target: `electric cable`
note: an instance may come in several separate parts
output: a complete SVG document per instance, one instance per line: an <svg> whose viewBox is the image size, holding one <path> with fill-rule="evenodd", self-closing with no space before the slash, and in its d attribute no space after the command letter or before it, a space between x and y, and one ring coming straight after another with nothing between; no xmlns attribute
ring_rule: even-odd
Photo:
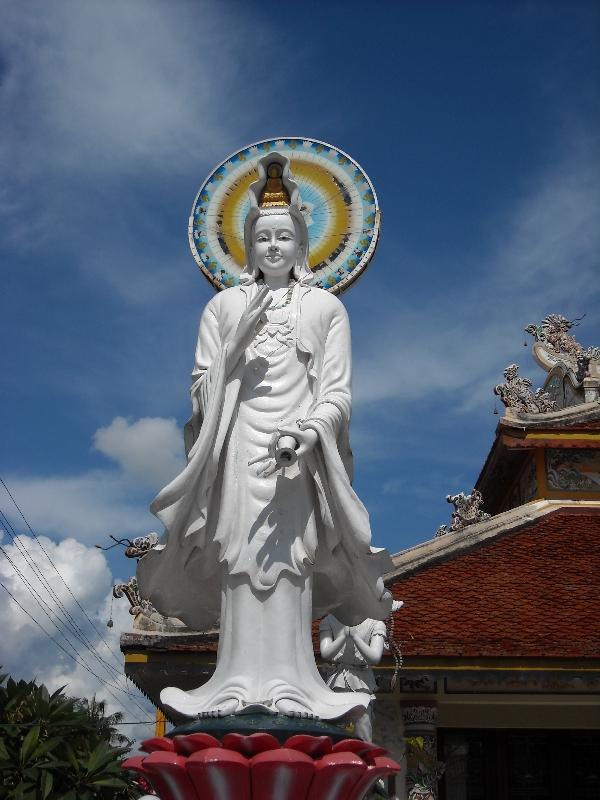
<svg viewBox="0 0 600 800"><path fill-rule="evenodd" d="M71 627L73 634L88 650L93 651L95 657L112 677L120 678L122 674L120 662L118 670L106 662L102 656L97 652L92 643L83 631L77 624L73 617L63 604L60 598L49 583L46 577L40 569L25 546L20 541L19 536L10 522L2 510L0 508L0 522L4 523L7 532L10 537L12 542L17 548L25 560L32 571L40 581L50 596L63 613L67 624Z"/></svg>
<svg viewBox="0 0 600 800"><path fill-rule="evenodd" d="M61 643L56 639L43 627L39 621L35 619L4 584L0 580L0 585L7 593L20 609L41 629L46 636L50 639L70 658L85 669L104 685L109 694L113 697L116 702L123 706L122 701L115 695L103 679L95 673L67 650L63 647ZM113 688L126 694L128 694L126 690L120 688L115 685Z"/></svg>
<svg viewBox="0 0 600 800"><path fill-rule="evenodd" d="M83 647L87 649L108 674L112 680L126 680L126 689L119 687L119 690L125 692L139 709L145 711L127 684L127 678L121 670L121 663L118 671L100 655L92 643L77 624L58 596L54 591L28 551L19 540L19 536L4 513L0 509L0 521L4 522L8 535L23 557L29 567L39 580L52 599L63 613L66 619L61 619L59 613L47 606L57 617L63 625L67 624L71 628L70 632ZM61 632L57 625L53 623L59 632ZM61 576L65 586L69 587Z"/></svg>
<svg viewBox="0 0 600 800"><path fill-rule="evenodd" d="M109 651L117 661L120 669L121 666L120 659L117 658L112 649L80 603L73 593L68 585L41 543L37 535L25 517L23 512L16 501L2 477L0 475L0 482L16 508L24 522L50 563L52 567L59 577L69 593L79 608L82 612L93 629Z"/></svg>
<svg viewBox="0 0 600 800"><path fill-rule="evenodd" d="M0 551L5 557L10 564L17 575L25 585L29 592L34 598L38 605L49 620L55 627L58 633L64 640L73 652L75 660L79 659L79 663L92 674L95 675L88 663L78 651L59 626L55 620L53 620L50 614L53 613L57 616L29 582L25 576L4 548L0 544ZM105 687L111 687L119 691L127 693L131 701L143 714L145 710L142 705L138 703L134 695L128 690L111 683L96 675Z"/></svg>

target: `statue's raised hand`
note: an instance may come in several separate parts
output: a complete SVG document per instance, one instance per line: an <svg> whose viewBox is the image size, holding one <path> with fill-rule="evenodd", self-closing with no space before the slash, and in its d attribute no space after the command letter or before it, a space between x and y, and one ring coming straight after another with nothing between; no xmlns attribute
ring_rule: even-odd
<svg viewBox="0 0 600 800"><path fill-rule="evenodd" d="M272 298L269 294L268 287L264 285L250 302L240 318L236 331L228 349L228 371L230 372L237 364L240 358L246 349L252 342L256 332L256 327L262 315L272 302Z"/></svg>

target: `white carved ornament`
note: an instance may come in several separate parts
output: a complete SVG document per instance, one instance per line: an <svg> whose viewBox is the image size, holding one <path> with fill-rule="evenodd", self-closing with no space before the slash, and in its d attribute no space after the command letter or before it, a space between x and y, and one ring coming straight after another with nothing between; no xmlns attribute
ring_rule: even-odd
<svg viewBox="0 0 600 800"><path fill-rule="evenodd" d="M556 404L549 394L538 388L535 392L531 392L532 382L527 378L518 375L519 368L518 364L510 364L504 371L505 383L496 385L493 390L495 395L499 396L505 407L519 411L530 413L543 413L555 410Z"/></svg>

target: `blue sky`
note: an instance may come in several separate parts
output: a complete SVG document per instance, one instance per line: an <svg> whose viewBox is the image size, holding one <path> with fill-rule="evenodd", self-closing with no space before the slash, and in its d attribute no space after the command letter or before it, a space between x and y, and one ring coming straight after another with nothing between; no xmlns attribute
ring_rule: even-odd
<svg viewBox="0 0 600 800"><path fill-rule="evenodd" d="M109 534L133 535L159 526L145 509L154 494L183 463L180 430L189 413L188 386L199 313L213 293L189 253L186 231L190 205L206 173L232 151L256 140L286 135L307 136L327 141L351 154L370 175L383 211L380 247L364 278L344 296L353 329L355 404L353 428L357 490L370 510L375 543L396 551L433 536L438 525L448 521L447 493L471 489L494 437L492 387L512 360L539 385L544 377L523 345L523 327L554 311L573 317L588 313L577 334L584 345L600 344L600 180L599 137L600 7L598 3L423 2L237 3L135 1L107 2L2 2L0 41L0 247L3 344L1 469L34 526L57 546L70 536L89 547ZM93 601L99 609L112 576L128 577L131 567L113 550Z"/></svg>

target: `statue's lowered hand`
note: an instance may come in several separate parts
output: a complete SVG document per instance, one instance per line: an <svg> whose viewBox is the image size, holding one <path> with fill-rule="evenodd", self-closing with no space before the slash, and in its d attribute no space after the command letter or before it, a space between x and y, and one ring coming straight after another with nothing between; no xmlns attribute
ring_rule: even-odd
<svg viewBox="0 0 600 800"><path fill-rule="evenodd" d="M278 438L282 438L288 436L293 437L298 443L296 450L298 458L304 456L314 448L318 440L318 434L314 429L310 428L302 429L296 423L289 426L283 426L277 429Z"/></svg>
<svg viewBox="0 0 600 800"><path fill-rule="evenodd" d="M287 465L284 463L279 463L276 457L276 452L282 439L294 438L297 443L295 450L297 459L303 457L313 449L318 440L318 434L311 428L301 429L295 422L288 426L284 425L278 428L273 435L269 446L268 453L257 457L248 462L249 466L256 464L262 464L258 471L259 477L268 477Z"/></svg>

